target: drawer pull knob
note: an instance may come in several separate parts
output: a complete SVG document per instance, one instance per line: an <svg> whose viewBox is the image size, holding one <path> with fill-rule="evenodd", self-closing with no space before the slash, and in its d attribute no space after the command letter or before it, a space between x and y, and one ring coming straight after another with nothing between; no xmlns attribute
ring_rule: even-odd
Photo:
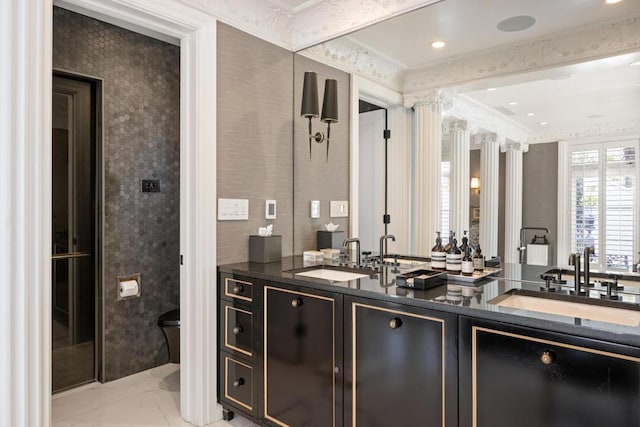
<svg viewBox="0 0 640 427"><path fill-rule="evenodd" d="M291 303L292 307L296 308L302 306L303 304L303 302L301 298L296 298L291 301Z"/></svg>
<svg viewBox="0 0 640 427"><path fill-rule="evenodd" d="M243 292L244 290L244 286L240 284L235 284L232 290L232 292L235 294L239 294Z"/></svg>
<svg viewBox="0 0 640 427"><path fill-rule="evenodd" d="M244 330L244 328L240 325L234 326L232 330L235 335L237 335L243 332Z"/></svg>
<svg viewBox="0 0 640 427"><path fill-rule="evenodd" d="M389 323L390 328L395 329L399 328L402 324L402 320L399 318L394 318L390 320Z"/></svg>
<svg viewBox="0 0 640 427"><path fill-rule="evenodd" d="M555 357L553 353L549 351L544 351L541 356L541 362L546 365L550 365L555 361Z"/></svg>
<svg viewBox="0 0 640 427"><path fill-rule="evenodd" d="M245 384L245 382L244 378L238 378L238 379L234 381L233 386L237 388Z"/></svg>

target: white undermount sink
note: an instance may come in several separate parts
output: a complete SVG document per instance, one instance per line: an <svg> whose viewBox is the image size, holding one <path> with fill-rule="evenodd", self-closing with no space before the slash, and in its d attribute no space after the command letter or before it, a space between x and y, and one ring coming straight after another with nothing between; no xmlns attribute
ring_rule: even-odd
<svg viewBox="0 0 640 427"><path fill-rule="evenodd" d="M500 306L505 307L573 317L618 324L628 326L640 326L640 311L625 309L599 305L567 301L532 296L513 294L505 294L491 300L490 303Z"/></svg>
<svg viewBox="0 0 640 427"><path fill-rule="evenodd" d="M303 276L327 280L333 282L344 282L357 279L370 277L368 275L364 274L343 271L323 268L318 269L295 273L296 276Z"/></svg>

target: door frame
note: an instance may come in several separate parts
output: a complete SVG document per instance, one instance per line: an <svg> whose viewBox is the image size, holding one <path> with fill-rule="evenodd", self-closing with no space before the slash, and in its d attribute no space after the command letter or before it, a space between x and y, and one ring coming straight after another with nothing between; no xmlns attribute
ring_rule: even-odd
<svg viewBox="0 0 640 427"><path fill-rule="evenodd" d="M0 425L48 426L51 419L51 253L51 169L52 23L53 0L13 2L1 19L0 44L4 66L0 73L0 87L6 89L7 99L1 106L0 132L3 157L0 161L0 230L8 235L8 244L0 250L0 276L5 282L22 285L0 287L0 343L6 344L0 374L8 381L0 387ZM55 3L64 7L71 5L179 40L181 51L181 74L180 161L181 177L180 252L184 259L180 276L181 304L181 416L195 425L204 425L221 418L221 408L216 403L217 366L215 349L216 325L216 80L216 19L175 0L70 0Z"/></svg>

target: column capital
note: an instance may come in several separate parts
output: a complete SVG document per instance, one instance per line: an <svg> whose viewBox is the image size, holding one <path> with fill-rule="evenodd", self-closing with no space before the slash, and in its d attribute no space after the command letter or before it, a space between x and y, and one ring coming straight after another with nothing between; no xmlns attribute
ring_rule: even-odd
<svg viewBox="0 0 640 427"><path fill-rule="evenodd" d="M430 106L437 105L443 106L445 108L452 103L452 98L440 89L430 89L404 95L404 105L408 108L424 105Z"/></svg>
<svg viewBox="0 0 640 427"><path fill-rule="evenodd" d="M504 153L504 152L513 151L519 151L523 153L524 153L528 152L529 146L529 145L530 144L517 142L518 143L509 142L511 143L507 143L500 146L500 151Z"/></svg>
<svg viewBox="0 0 640 427"><path fill-rule="evenodd" d="M488 132L490 133L479 133L474 136L474 144L479 145L490 143L499 143L497 144L502 145L505 143L506 139L504 135Z"/></svg>
<svg viewBox="0 0 640 427"><path fill-rule="evenodd" d="M467 120L449 120L443 121L442 128L443 134L449 134L454 131L467 131L471 134L476 134L478 131L478 126L471 122Z"/></svg>

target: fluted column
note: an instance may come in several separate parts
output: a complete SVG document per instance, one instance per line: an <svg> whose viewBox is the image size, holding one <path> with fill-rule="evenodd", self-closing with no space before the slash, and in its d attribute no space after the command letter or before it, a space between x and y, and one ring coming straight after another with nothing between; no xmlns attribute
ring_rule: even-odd
<svg viewBox="0 0 640 427"><path fill-rule="evenodd" d="M406 106L413 106L415 110L416 129L415 150L415 177L413 215L415 227L414 232L414 247L417 255L428 256L435 237L435 232L439 231L440 219L441 144L442 134L440 93L436 90L405 103Z"/></svg>
<svg viewBox="0 0 640 427"><path fill-rule="evenodd" d="M486 258L488 259L498 255L498 224L499 212L498 208L499 204L499 147L504 138L500 137L494 133L477 135L475 141L481 145L480 186L481 184L480 197L480 212L479 235L479 243Z"/></svg>
<svg viewBox="0 0 640 427"><path fill-rule="evenodd" d="M522 183L523 153L528 151L528 145L521 143L511 143L513 144L504 145L502 149L506 154L505 197L505 248L504 261L508 263L515 263L519 262L519 256L518 247L520 230L522 226Z"/></svg>
<svg viewBox="0 0 640 427"><path fill-rule="evenodd" d="M470 131L468 121L460 121L449 122L445 128L451 136L450 177L450 228L455 232L459 241L462 236L464 231L469 231L469 201L470 175L469 171L470 165Z"/></svg>

